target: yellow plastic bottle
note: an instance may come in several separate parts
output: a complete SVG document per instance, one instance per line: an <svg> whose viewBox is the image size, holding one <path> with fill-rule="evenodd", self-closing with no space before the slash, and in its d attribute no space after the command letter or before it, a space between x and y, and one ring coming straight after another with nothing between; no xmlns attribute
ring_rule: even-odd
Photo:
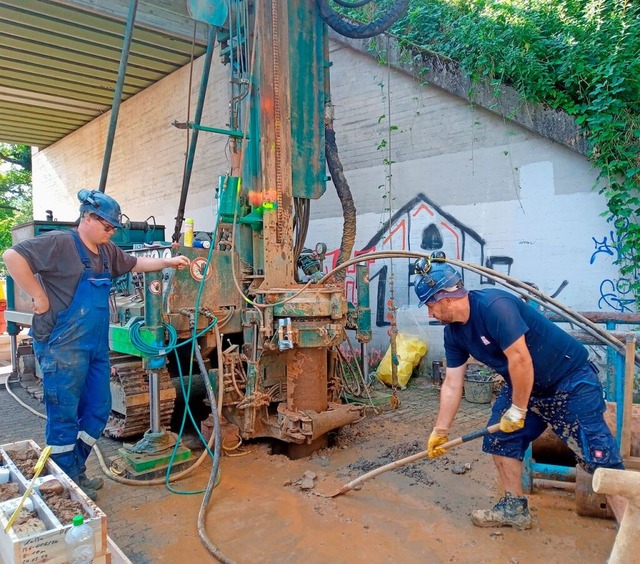
<svg viewBox="0 0 640 564"><path fill-rule="evenodd" d="M193 247L194 233L194 222L193 218L185 218L184 246L189 247Z"/></svg>

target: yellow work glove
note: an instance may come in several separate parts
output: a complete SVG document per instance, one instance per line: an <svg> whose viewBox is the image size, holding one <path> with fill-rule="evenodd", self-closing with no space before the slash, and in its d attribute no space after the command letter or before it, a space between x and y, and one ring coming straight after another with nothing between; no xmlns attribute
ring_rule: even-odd
<svg viewBox="0 0 640 564"><path fill-rule="evenodd" d="M527 411L526 409L522 409L513 404L503 415L500 421L500 430L506 433L510 433L523 428Z"/></svg>
<svg viewBox="0 0 640 564"><path fill-rule="evenodd" d="M448 442L448 429L440 428L435 427L433 430L429 438L427 446L427 456L430 458L436 458L445 454L447 450L442 448L442 445Z"/></svg>

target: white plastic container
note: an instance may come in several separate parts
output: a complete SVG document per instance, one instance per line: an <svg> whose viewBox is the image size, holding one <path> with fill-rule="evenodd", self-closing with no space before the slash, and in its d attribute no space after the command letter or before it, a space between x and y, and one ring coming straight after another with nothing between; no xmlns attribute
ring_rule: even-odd
<svg viewBox="0 0 640 564"><path fill-rule="evenodd" d="M8 467L4 466L0 466L0 484L8 483L10 478L10 471Z"/></svg>
<svg viewBox="0 0 640 564"><path fill-rule="evenodd" d="M43 476L36 478L33 482L33 486L34 490L40 493L39 487L50 481L58 479L55 476L51 475L45 475L47 476Z"/></svg>
<svg viewBox="0 0 640 564"><path fill-rule="evenodd" d="M0 504L0 511L4 514L7 519L11 517L15 511L21 500L21 496L13 499L5 501ZM33 502L30 497L27 497L22 507L28 511L33 511L34 507Z"/></svg>
<svg viewBox="0 0 640 564"><path fill-rule="evenodd" d="M83 515L76 515L73 519L73 525L67 532L65 536L65 542L68 559L70 564L90 564L93 560L95 556L95 541L93 529L89 525L84 523Z"/></svg>

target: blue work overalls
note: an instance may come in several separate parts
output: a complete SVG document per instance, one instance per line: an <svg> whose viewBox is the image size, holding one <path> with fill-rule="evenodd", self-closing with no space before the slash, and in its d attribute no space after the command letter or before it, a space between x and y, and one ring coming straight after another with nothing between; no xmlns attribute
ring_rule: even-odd
<svg viewBox="0 0 640 564"><path fill-rule="evenodd" d="M52 459L73 479L86 470L86 460L92 448L104 429L111 409L109 348L108 343L109 315L109 297L111 277L104 251L100 248L103 272L93 272L91 262L84 249L78 234L74 230L73 238L84 268L70 306L58 314L55 326L47 342L34 341L34 349L43 374L43 386L47 417L46 430L46 444L52 447Z"/></svg>

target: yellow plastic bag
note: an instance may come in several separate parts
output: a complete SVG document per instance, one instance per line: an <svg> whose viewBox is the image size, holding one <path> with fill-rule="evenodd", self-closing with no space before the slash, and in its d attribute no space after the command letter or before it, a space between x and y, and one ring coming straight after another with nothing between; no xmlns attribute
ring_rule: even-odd
<svg viewBox="0 0 640 564"><path fill-rule="evenodd" d="M427 343L415 337L398 333L396 340L396 345L398 361L397 373L398 385L401 389L405 388L415 367L426 353L428 349ZM388 386L392 386L391 357L391 347L390 345L378 367L377 374L377 378L383 383Z"/></svg>

